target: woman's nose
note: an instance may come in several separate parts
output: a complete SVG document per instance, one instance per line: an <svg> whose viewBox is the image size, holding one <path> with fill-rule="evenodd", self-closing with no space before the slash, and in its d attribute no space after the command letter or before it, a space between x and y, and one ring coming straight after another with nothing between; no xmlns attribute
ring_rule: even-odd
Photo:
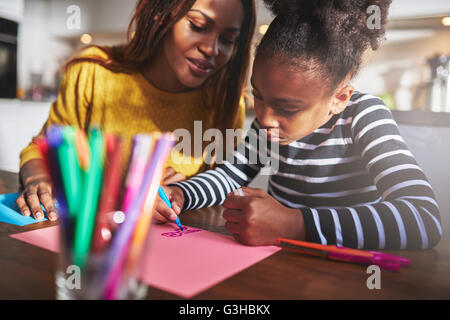
<svg viewBox="0 0 450 320"><path fill-rule="evenodd" d="M217 56L219 53L219 42L218 44L219 36L217 35L211 35L202 41L199 47L200 51L201 51L207 56Z"/></svg>

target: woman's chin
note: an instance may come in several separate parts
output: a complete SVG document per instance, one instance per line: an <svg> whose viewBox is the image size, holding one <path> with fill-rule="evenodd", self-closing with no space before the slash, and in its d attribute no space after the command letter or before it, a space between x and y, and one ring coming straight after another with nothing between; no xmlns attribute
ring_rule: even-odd
<svg viewBox="0 0 450 320"><path fill-rule="evenodd" d="M189 79L184 79L181 82L185 87L191 90L197 89L203 86L204 83L206 82L207 78L204 79L194 78L193 77Z"/></svg>

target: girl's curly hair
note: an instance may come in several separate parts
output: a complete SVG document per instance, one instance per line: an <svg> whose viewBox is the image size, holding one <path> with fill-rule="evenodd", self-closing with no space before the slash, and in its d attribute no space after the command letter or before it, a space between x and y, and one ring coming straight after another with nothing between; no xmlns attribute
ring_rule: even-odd
<svg viewBox="0 0 450 320"><path fill-rule="evenodd" d="M266 58L275 57L280 61L292 67L305 71L313 71L326 81L330 88L333 88L349 75L354 77L360 66L363 53L369 48L376 50L384 39L386 19L391 0L264 0L267 7L274 13L275 17L257 48L257 56ZM379 25L374 27L367 21L374 12L379 14Z"/></svg>

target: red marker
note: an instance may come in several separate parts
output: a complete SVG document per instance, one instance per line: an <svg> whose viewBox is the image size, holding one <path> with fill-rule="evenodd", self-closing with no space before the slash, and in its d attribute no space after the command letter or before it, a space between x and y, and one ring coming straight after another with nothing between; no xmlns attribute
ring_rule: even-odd
<svg viewBox="0 0 450 320"><path fill-rule="evenodd" d="M33 139L33 143L36 145L40 152L43 157L45 165L45 169L46 169L48 174L50 175L50 168L48 156L49 146L48 142L46 138L42 136L40 136Z"/></svg>
<svg viewBox="0 0 450 320"><path fill-rule="evenodd" d="M122 162L123 141L119 138L112 134L106 134L106 160L102 190L97 214L97 218L93 236L93 252L97 253L103 250L109 243L112 235L111 224L111 212L114 212L116 209L122 178L121 172Z"/></svg>

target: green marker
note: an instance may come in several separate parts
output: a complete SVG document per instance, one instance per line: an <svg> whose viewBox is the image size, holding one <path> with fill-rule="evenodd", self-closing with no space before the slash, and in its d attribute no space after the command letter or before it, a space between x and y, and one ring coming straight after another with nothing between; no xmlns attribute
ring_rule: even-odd
<svg viewBox="0 0 450 320"><path fill-rule="evenodd" d="M91 158L90 165L85 177L82 199L78 216L77 216L75 228L74 251L74 256L75 264L80 267L84 266L86 259L88 255L93 232L96 214L102 183L102 177L105 152L105 145L102 132L99 129L95 128L90 131L89 138L89 143Z"/></svg>
<svg viewBox="0 0 450 320"><path fill-rule="evenodd" d="M64 190L66 196L69 214L70 218L74 218L78 212L81 201L82 179L81 170L77 154L75 142L75 137L76 129L70 125L66 127L62 128L62 132L63 140L57 151Z"/></svg>

